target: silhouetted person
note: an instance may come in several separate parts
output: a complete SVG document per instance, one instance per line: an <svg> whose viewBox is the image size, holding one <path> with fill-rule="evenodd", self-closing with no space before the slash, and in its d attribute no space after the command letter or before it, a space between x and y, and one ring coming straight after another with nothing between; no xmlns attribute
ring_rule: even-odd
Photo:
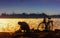
<svg viewBox="0 0 60 38"><path fill-rule="evenodd" d="M25 22L18 22L18 23L20 26L21 30L23 30L27 32L31 31L30 30L29 25Z"/></svg>

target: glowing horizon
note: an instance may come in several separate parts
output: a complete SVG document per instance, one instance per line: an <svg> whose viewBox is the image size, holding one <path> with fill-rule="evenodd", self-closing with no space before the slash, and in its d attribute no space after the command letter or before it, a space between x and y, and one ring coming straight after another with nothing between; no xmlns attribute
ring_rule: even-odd
<svg viewBox="0 0 60 38"><path fill-rule="evenodd" d="M14 32L18 30L19 30L20 25L19 27L18 23L19 21L22 22L23 21L27 23L28 23L28 24L31 30L32 29L34 28L35 29L37 29L37 28L39 24L40 23L41 23L43 19L41 18L34 18L36 19L30 18L14 18L16 19L8 18L3 18L5 19L0 18L0 32ZM60 29L60 25L59 27L60 23L59 25L60 21L60 18L56 18L52 19L54 22L54 31L56 29ZM39 28L39 30L43 30L45 29ZM58 26L57 27L57 25L58 25Z"/></svg>

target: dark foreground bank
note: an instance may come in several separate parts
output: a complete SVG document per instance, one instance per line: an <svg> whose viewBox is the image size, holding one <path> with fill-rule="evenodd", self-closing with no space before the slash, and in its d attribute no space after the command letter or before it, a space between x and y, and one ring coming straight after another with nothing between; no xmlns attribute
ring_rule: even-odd
<svg viewBox="0 0 60 38"><path fill-rule="evenodd" d="M60 31L54 31L56 32L52 31L48 31L50 32L44 31L41 31L37 32L20 32L16 33L18 32L12 34L5 32L0 32L0 38L60 38Z"/></svg>

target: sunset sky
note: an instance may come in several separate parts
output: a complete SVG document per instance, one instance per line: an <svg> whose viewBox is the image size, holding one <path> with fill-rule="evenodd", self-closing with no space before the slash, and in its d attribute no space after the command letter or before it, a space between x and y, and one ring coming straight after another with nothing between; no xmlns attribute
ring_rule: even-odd
<svg viewBox="0 0 60 38"><path fill-rule="evenodd" d="M12 14L13 11L17 14L25 12L28 13L42 13L43 12L50 15L59 14L60 14L60 0L0 0L0 13L3 13L1 12L5 13L6 12L8 14Z"/></svg>

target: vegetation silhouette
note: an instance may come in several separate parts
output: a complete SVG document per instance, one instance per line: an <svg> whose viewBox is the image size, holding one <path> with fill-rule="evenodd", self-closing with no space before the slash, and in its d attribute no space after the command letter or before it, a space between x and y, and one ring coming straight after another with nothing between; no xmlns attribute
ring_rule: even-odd
<svg viewBox="0 0 60 38"><path fill-rule="evenodd" d="M15 14L14 12L11 14L2 13L2 16L1 14L0 18L43 18L44 16L48 16L46 15L48 14L43 13L37 14L34 13L28 14L24 12L21 14ZM58 15L48 15L49 16L52 18L60 18L60 14Z"/></svg>

